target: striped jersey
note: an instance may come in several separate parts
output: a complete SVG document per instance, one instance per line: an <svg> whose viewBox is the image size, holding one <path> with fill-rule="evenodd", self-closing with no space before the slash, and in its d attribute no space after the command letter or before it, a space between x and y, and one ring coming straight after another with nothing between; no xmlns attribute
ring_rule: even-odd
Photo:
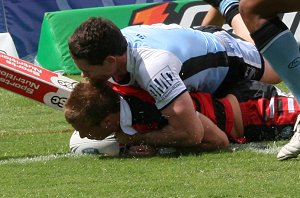
<svg viewBox="0 0 300 198"><path fill-rule="evenodd" d="M225 31L218 31L214 33L206 32L190 28L185 28L175 24L168 25L162 24L155 24L153 25L139 25L127 27L121 30L128 43L127 58L127 70L130 74L130 78L129 85L136 85L149 92L155 99L157 108L161 110L165 107L186 90L191 91L198 91L214 93L224 84L230 85L230 84L246 78L253 79L260 79L262 74L257 74L256 70L262 69L263 62L261 56L253 44L233 37Z"/></svg>

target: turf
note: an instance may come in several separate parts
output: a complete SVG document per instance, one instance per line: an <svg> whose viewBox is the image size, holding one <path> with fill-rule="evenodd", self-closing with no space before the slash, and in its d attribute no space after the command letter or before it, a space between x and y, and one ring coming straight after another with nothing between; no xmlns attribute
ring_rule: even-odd
<svg viewBox="0 0 300 198"><path fill-rule="evenodd" d="M1 175L0 184L0 196L5 197L216 197L299 197L298 187L300 183L300 163L298 158L281 162L276 160L277 150L286 142L265 142L257 144L232 145L232 151L218 151L210 153L190 154L173 157L127 158L123 157L113 158L98 156L77 156L69 153L68 143L73 129L64 120L63 113L41 104L10 92L0 89L0 100L1 104L0 121L0 171Z"/></svg>

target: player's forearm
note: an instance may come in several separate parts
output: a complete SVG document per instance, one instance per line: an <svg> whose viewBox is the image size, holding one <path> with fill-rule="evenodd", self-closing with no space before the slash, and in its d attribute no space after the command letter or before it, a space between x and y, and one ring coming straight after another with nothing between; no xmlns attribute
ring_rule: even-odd
<svg viewBox="0 0 300 198"><path fill-rule="evenodd" d="M163 129L141 134L129 135L122 134L122 136L118 136L121 143L130 144L145 144L161 146L186 146L184 147L196 146L193 139L186 135L186 133L174 130L171 126L167 126L163 128Z"/></svg>
<svg viewBox="0 0 300 198"><path fill-rule="evenodd" d="M215 124L208 118L202 114L199 113L198 116L202 123L204 128L205 133L204 134L203 141L201 147L205 149L206 150L210 150L222 148L222 149L230 147L229 146L229 140L224 131L223 131Z"/></svg>
<svg viewBox="0 0 300 198"><path fill-rule="evenodd" d="M173 141L183 146L196 146L202 143L204 133L204 129L202 124L200 120L199 120L195 111L193 103L190 96L188 92L184 92L171 103L164 109L162 110L162 114L167 118L169 123L168 128L164 128L164 131L168 134L172 134L170 137Z"/></svg>

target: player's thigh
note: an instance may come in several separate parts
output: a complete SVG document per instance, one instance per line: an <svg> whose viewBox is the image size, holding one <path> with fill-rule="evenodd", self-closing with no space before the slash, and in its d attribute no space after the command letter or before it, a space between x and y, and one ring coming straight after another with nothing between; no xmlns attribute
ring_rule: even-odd
<svg viewBox="0 0 300 198"><path fill-rule="evenodd" d="M282 0L241 0L240 3L240 10L242 14L246 13L254 15L261 16L261 18L265 18L272 17L280 13L291 12L300 10L300 1L298 0L287 0L283 2Z"/></svg>
<svg viewBox="0 0 300 198"><path fill-rule="evenodd" d="M272 84L276 84L281 82L281 80L279 76L276 72L271 66L266 59L265 62L264 72L261 79L259 80L262 82Z"/></svg>

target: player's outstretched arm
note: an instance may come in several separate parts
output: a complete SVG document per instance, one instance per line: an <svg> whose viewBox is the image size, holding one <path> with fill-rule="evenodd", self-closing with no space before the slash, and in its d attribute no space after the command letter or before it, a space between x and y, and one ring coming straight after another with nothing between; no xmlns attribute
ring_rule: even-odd
<svg viewBox="0 0 300 198"><path fill-rule="evenodd" d="M123 143L142 144L142 143L147 144L163 146L168 146L193 147L202 148L208 150L219 148L226 148L230 145L227 137L224 132L219 129L213 122L203 115L195 112L193 105L191 103L189 94L187 92L180 96L163 111L163 114L167 117L169 121L169 125L160 130L154 131L148 133L142 134L137 134L132 136L121 134L117 136L118 140Z"/></svg>
<svg viewBox="0 0 300 198"><path fill-rule="evenodd" d="M115 134L118 140L118 142L129 145L133 145L148 144L160 146L164 146L183 147L181 140L175 142L175 139L180 139L181 133L177 134L175 131L171 131L172 129L169 125L161 130L152 131L147 133L141 134L141 133L133 135L128 135L124 133L119 133ZM204 128L204 135L202 143L196 145L185 145L184 148L188 148L196 151L220 149L225 149L229 147L229 141L227 137L224 132L220 129L209 119L205 116L199 113L198 116L199 120L198 122L202 121Z"/></svg>

